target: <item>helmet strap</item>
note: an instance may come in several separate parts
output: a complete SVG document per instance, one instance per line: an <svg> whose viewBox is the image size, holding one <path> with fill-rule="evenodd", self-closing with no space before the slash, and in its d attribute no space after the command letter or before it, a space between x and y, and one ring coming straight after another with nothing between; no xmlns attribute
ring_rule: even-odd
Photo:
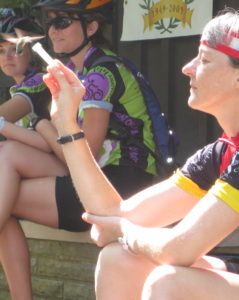
<svg viewBox="0 0 239 300"><path fill-rule="evenodd" d="M60 58L65 58L75 56L77 54L89 43L90 39L91 38L85 38L83 42L82 42L80 46L73 51L69 53L57 53L56 56Z"/></svg>

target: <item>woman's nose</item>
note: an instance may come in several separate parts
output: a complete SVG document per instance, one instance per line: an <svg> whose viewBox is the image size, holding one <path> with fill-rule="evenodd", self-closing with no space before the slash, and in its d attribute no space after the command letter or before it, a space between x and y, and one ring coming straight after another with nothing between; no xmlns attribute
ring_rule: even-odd
<svg viewBox="0 0 239 300"><path fill-rule="evenodd" d="M7 58L11 58L16 55L16 49L9 49L2 51L0 55L3 57Z"/></svg>
<svg viewBox="0 0 239 300"><path fill-rule="evenodd" d="M198 63L198 59L197 57L195 58L185 65L182 69L182 73L187 76L193 76L195 73Z"/></svg>

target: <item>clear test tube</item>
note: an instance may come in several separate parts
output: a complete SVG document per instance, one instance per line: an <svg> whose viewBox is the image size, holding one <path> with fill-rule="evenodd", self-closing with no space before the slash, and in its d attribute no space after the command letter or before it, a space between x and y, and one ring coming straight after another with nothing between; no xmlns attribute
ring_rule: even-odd
<svg viewBox="0 0 239 300"><path fill-rule="evenodd" d="M54 60L44 49L41 44L41 43L38 42L36 43L32 46L32 49L37 53L38 53L39 56L49 65L53 64Z"/></svg>

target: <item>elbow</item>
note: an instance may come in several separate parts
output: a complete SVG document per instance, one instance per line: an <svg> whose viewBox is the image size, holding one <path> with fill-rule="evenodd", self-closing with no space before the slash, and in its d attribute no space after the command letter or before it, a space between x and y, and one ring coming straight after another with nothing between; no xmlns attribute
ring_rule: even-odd
<svg viewBox="0 0 239 300"><path fill-rule="evenodd" d="M186 253L179 254L180 252L179 250L179 253L171 252L172 253L168 252L167 253L164 257L163 261L159 262L161 264L165 264L175 266L189 267L190 266L195 262L195 259L187 255L184 254Z"/></svg>
<svg viewBox="0 0 239 300"><path fill-rule="evenodd" d="M198 256L194 252L194 251L193 247L187 246L186 243L183 245L180 243L168 243L162 248L162 252L160 254L156 259L158 261L154 261L158 264L165 264L175 266L189 267L190 266L197 260Z"/></svg>

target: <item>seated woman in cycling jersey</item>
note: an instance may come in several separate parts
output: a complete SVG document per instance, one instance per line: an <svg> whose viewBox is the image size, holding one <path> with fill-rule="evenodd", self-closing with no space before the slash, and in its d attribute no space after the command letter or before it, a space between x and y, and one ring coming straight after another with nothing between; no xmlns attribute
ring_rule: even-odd
<svg viewBox="0 0 239 300"><path fill-rule="evenodd" d="M29 118L22 118L27 115L32 116L36 115L49 118L49 109L48 107L51 99L49 91L42 80L42 77L44 73L42 63L36 55L31 49L30 44L26 43L22 50L22 53L16 54L16 43L10 40L14 40L17 36L16 30L25 35L29 34L30 35L39 36L44 34L44 32L40 25L30 18L8 15L0 17L0 68L2 72L13 79L15 83L10 89L10 97L12 97L0 105L0 115L10 122L16 122L20 125L27 127L29 123Z"/></svg>

